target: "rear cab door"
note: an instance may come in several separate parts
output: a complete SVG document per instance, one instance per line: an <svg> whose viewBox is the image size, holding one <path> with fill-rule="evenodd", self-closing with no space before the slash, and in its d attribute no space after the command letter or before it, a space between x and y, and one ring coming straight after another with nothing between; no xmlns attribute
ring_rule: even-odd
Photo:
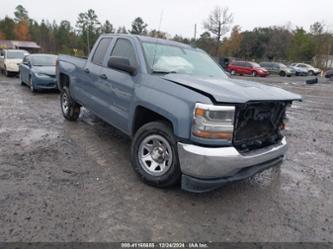
<svg viewBox="0 0 333 249"><path fill-rule="evenodd" d="M111 44L112 40L112 37L101 37L96 43L92 51L91 52L87 61L81 72L79 72L79 83L76 87L74 92L79 103L80 103L99 116L102 116L103 114L102 108L103 104L101 101L101 87L100 83L101 79L100 77L103 64L106 54L106 52Z"/></svg>

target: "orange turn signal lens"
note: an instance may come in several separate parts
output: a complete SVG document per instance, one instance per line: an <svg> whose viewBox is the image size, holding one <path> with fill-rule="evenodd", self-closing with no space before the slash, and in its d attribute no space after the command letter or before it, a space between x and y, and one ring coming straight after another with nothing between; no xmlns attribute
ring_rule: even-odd
<svg viewBox="0 0 333 249"><path fill-rule="evenodd" d="M195 116L200 117L204 117L206 110L201 108L196 108L195 111Z"/></svg>
<svg viewBox="0 0 333 249"><path fill-rule="evenodd" d="M212 139L219 139L232 140L233 134L230 132L219 132L205 131L195 130L197 131L193 131L193 135L194 135L198 137Z"/></svg>

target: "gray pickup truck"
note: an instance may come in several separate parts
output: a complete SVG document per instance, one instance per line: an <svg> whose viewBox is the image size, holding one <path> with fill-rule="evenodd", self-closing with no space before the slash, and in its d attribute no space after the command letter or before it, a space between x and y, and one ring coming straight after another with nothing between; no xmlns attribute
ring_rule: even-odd
<svg viewBox="0 0 333 249"><path fill-rule="evenodd" d="M229 182L244 179L271 167L280 165L287 150L286 140L283 135L286 121L286 109L296 100L301 100L300 96L281 89L251 82L241 81L229 78L219 66L202 50L177 42L140 36L118 35L102 35L95 44L87 60L63 55L58 58L57 67L57 77L58 87L61 92L60 101L64 117L71 121L78 120L81 105L88 109L97 116L126 134L132 138L130 159L134 169L143 181L156 187L168 187L181 182L182 189L193 192L204 192L218 188Z"/></svg>

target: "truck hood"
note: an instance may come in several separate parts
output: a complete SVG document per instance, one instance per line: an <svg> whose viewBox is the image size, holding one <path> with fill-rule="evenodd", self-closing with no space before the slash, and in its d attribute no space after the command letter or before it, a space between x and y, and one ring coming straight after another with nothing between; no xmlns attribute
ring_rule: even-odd
<svg viewBox="0 0 333 249"><path fill-rule="evenodd" d="M284 90L276 87L267 86L263 84L247 81L228 78L222 78L200 77L181 74L168 74L161 77L165 80L182 85L186 87L194 89L198 91L203 92L213 97L216 102L229 103L245 103L251 101L291 101L296 100L301 101L302 97L301 96Z"/></svg>

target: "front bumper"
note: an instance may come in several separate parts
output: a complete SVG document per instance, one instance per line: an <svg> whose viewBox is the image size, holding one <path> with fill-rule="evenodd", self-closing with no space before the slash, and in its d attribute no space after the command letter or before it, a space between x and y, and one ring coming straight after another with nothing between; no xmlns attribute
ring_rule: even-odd
<svg viewBox="0 0 333 249"><path fill-rule="evenodd" d="M33 83L34 83L36 89L55 89L57 88L56 79L57 78L49 77L39 77L35 76L33 79Z"/></svg>
<svg viewBox="0 0 333 249"><path fill-rule="evenodd" d="M227 183L233 178L229 177L235 176L243 170L251 168L261 170L274 162L281 161L287 150L287 143L284 137L281 142L277 144L260 149L252 151L248 153L240 153L233 147L209 148L188 144L178 143L178 152L180 165L183 175L183 184L184 182L184 177L188 179L191 178L203 181L215 181L223 179L223 185L228 177Z"/></svg>
<svg viewBox="0 0 333 249"><path fill-rule="evenodd" d="M6 70L9 72L14 73L18 73L19 71L19 66L16 64L6 64Z"/></svg>

